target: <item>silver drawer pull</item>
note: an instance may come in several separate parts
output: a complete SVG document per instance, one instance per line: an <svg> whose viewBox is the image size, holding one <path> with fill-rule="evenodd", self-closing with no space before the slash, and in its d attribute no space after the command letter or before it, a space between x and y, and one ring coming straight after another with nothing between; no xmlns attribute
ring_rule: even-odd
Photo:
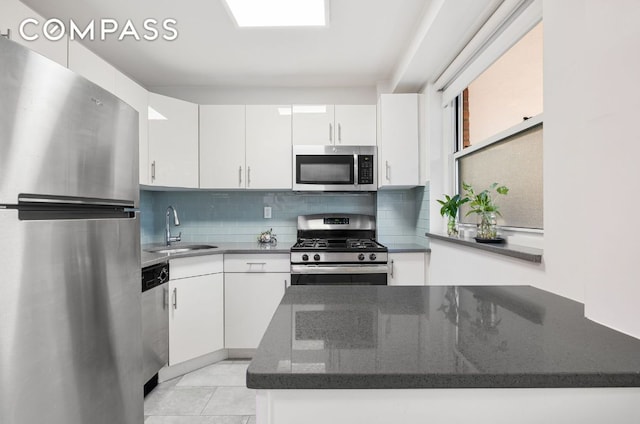
<svg viewBox="0 0 640 424"><path fill-rule="evenodd" d="M174 288L173 293L173 306L174 310L177 310L177 288Z"/></svg>
<svg viewBox="0 0 640 424"><path fill-rule="evenodd" d="M247 262L247 265L251 266L254 265L259 265L264 266L268 263L264 262Z"/></svg>

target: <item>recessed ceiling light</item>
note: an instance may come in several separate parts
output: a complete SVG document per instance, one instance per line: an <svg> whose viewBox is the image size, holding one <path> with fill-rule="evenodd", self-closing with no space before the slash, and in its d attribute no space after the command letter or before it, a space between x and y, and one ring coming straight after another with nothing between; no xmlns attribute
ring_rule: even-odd
<svg viewBox="0 0 640 424"><path fill-rule="evenodd" d="M327 0L224 0L236 22L239 27L285 27L308 26L326 26L328 21Z"/></svg>

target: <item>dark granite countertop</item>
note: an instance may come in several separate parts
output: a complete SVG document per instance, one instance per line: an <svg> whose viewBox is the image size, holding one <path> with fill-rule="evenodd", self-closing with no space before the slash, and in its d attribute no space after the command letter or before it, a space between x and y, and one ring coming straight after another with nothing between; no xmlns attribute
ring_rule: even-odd
<svg viewBox="0 0 640 424"><path fill-rule="evenodd" d="M472 248L486 251L502 255L537 263L542 263L543 250L524 246L514 245L510 243L495 244L487 243L478 243L472 238L463 238L451 237L443 234L429 233L424 234L431 239L444 241Z"/></svg>
<svg viewBox="0 0 640 424"><path fill-rule="evenodd" d="M293 286L288 289L269 326L247 371L247 387L258 389L470 388L640 387L640 341L586 319L582 304L527 286L499 286L462 287L442 286L419 287L364 286Z"/></svg>
<svg viewBox="0 0 640 424"><path fill-rule="evenodd" d="M141 266L145 267L165 262L169 260L188 257L208 255L229 254L235 253L246 254L268 253L271 254L289 254L292 243L263 244L256 242L223 242L219 243L215 242L189 243L174 243L171 247L179 248L184 245L202 244L207 245L213 245L218 247L211 249L204 249L170 254L166 253L149 252L145 250L164 246L161 244L146 244L141 246Z"/></svg>
<svg viewBox="0 0 640 424"><path fill-rule="evenodd" d="M169 260L173 259L197 256L238 253L243 254L271 253L274 254L289 254L293 243L288 243L284 242L273 244L263 244L255 242L194 242L184 243L181 242L172 244L172 247L178 248L184 245L202 244L203 245L214 245L218 247L211 249L204 249L170 254L166 253L149 252L145 249L164 247L164 245L159 243L142 245L141 250L141 266L145 267L165 262ZM423 252L430 252L430 248L417 244L392 244L387 246L390 253Z"/></svg>

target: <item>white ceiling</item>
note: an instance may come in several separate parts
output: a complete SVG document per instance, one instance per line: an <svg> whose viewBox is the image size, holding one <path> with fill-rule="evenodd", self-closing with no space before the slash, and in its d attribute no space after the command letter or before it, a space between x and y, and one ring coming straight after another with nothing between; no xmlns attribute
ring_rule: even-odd
<svg viewBox="0 0 640 424"><path fill-rule="evenodd" d="M122 71L147 87L176 86L301 87L342 87L375 86L378 82L391 79L414 37L429 6L438 0L330 0L330 26L326 28L237 28L221 0L21 0L46 18L56 17L66 22L71 19L83 28L91 19L114 18L122 24L130 18L140 29L145 18L175 18L178 22L179 39L172 42L161 40L153 41L115 40L84 42L89 48Z"/></svg>

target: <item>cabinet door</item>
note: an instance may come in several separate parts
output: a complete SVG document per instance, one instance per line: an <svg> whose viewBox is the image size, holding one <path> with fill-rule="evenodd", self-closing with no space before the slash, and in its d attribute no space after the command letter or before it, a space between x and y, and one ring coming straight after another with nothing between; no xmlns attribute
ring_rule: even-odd
<svg viewBox="0 0 640 424"><path fill-rule="evenodd" d="M65 34L57 41L52 41L48 39L43 35L42 26L46 19L44 19L18 0L2 0L0 16L0 34L8 34L8 38L56 62L67 68L67 54L68 38ZM38 23L34 24L29 23L25 25L24 30L25 35L30 38L37 36L36 40L28 41L20 35L19 30L20 25L26 18L36 19Z"/></svg>
<svg viewBox="0 0 640 424"><path fill-rule="evenodd" d="M246 163L247 169L246 188L253 189L292 189L291 116L285 112L290 110L290 106L255 105L246 105Z"/></svg>
<svg viewBox="0 0 640 424"><path fill-rule="evenodd" d="M336 132L335 137L337 145L376 145L376 105L335 105L335 120Z"/></svg>
<svg viewBox="0 0 640 424"><path fill-rule="evenodd" d="M148 156L148 116L149 94L147 90L120 72L116 70L115 75L115 89L114 94L138 111L139 119L139 169L140 173L139 180L139 184L149 184L150 171Z"/></svg>
<svg viewBox="0 0 640 424"><path fill-rule="evenodd" d="M378 146L379 168L378 183L380 187L409 187L419 185L419 154L418 121L418 94L388 94L380 96L378 111L379 129Z"/></svg>
<svg viewBox="0 0 640 424"><path fill-rule="evenodd" d="M293 105L292 112L293 145L330 145L335 144L334 111L334 105Z"/></svg>
<svg viewBox="0 0 640 424"><path fill-rule="evenodd" d="M111 65L100 57L76 41L69 41L68 66L71 70L93 82L111 93L115 92L116 69Z"/></svg>
<svg viewBox="0 0 640 424"><path fill-rule="evenodd" d="M200 187L216 189L237 189L246 187L245 145L245 105L202 105L200 109Z"/></svg>
<svg viewBox="0 0 640 424"><path fill-rule="evenodd" d="M151 172L151 184L158 186L193 188L198 188L199 173L198 168L198 105L153 93L149 93L149 106L162 115L156 119L149 119L149 157Z"/></svg>
<svg viewBox="0 0 640 424"><path fill-rule="evenodd" d="M284 294L285 288L290 279L290 273L225 273L225 348L238 349L253 349L257 347L272 317Z"/></svg>
<svg viewBox="0 0 640 424"><path fill-rule="evenodd" d="M224 348L224 282L223 273L199 276L169 281L170 306L169 311L170 316L169 325L169 364L174 365Z"/></svg>
<svg viewBox="0 0 640 424"><path fill-rule="evenodd" d="M421 252L411 252L407 253L397 253L389 254L389 274L388 285L417 285L421 286L426 284L425 269L425 254Z"/></svg>

